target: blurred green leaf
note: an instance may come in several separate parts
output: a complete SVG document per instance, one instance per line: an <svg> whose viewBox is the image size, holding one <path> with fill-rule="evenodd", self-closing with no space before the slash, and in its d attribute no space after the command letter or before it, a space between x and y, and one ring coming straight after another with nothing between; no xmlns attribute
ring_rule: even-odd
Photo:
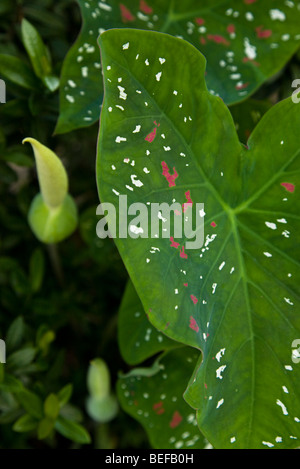
<svg viewBox="0 0 300 469"><path fill-rule="evenodd" d="M81 423L83 420L83 414L81 410L77 407L69 403L68 403L62 407L60 411L60 416L69 421L69 420L74 422Z"/></svg>
<svg viewBox="0 0 300 469"><path fill-rule="evenodd" d="M4 392L11 393L19 393L24 391L24 387L22 382L11 374L5 373L4 379L0 384L0 390ZM2 365L2 369L4 369L4 365Z"/></svg>
<svg viewBox="0 0 300 469"><path fill-rule="evenodd" d="M4 364L2 363L0 363L0 384L3 383L4 379Z"/></svg>
<svg viewBox="0 0 300 469"><path fill-rule="evenodd" d="M47 438L51 433L53 431L54 425L54 420L50 418L46 417L39 422L38 427L37 433L38 435L38 439L42 440L43 439Z"/></svg>
<svg viewBox="0 0 300 469"><path fill-rule="evenodd" d="M48 330L44 331L44 327L42 325L42 328L38 331L37 338L37 346L44 356L48 354L50 344L55 340L55 332L51 330Z"/></svg>
<svg viewBox="0 0 300 469"><path fill-rule="evenodd" d="M73 390L73 385L71 384L69 384L65 386L57 393L57 395L59 402L59 406L62 407L67 404L71 397Z"/></svg>
<svg viewBox="0 0 300 469"><path fill-rule="evenodd" d="M28 347L21 349L7 356L7 367L10 371L14 370L20 370L31 363L34 359L36 354L36 349L32 347Z"/></svg>
<svg viewBox="0 0 300 469"><path fill-rule="evenodd" d="M32 64L33 68L35 72L36 76L43 80L44 84L50 91L54 91L59 86L59 80L53 76L52 71L51 59L50 54L48 49L45 45L39 33L35 27L27 20L23 19L21 24L22 40Z"/></svg>
<svg viewBox="0 0 300 469"><path fill-rule="evenodd" d="M85 428L81 425L77 423L70 420L66 420L66 419L60 416L55 423L55 428L60 434L69 439L77 443L82 444L91 444L91 438L89 434Z"/></svg>
<svg viewBox="0 0 300 469"><path fill-rule="evenodd" d="M25 414L17 420L14 424L13 426L13 430L20 433L28 432L33 430L37 427L38 423L38 421L33 417L29 414Z"/></svg>
<svg viewBox="0 0 300 469"><path fill-rule="evenodd" d="M8 353L9 352L14 350L20 346L23 338L24 332L24 326L25 326L23 317L19 316L12 322L7 332L6 339L6 344Z"/></svg>
<svg viewBox="0 0 300 469"><path fill-rule="evenodd" d="M46 86L49 90L53 92L54 91L58 89L60 82L58 77L54 76L45 76L43 79L44 82Z"/></svg>
<svg viewBox="0 0 300 469"><path fill-rule="evenodd" d="M1 413L0 418L0 424L3 425L11 424L16 421L16 419L20 418L21 413L22 415L22 409L21 411L18 407L17 409L14 409Z"/></svg>
<svg viewBox="0 0 300 469"><path fill-rule="evenodd" d="M15 164L16 165L30 168L34 166L34 163L33 159L24 153L24 150L21 150L19 146L11 146L3 155L2 157L4 161Z"/></svg>
<svg viewBox="0 0 300 469"><path fill-rule="evenodd" d="M23 296L29 293L30 291L30 287L29 280L25 273L23 269L19 267L18 269L12 271L10 277L11 285L13 289L18 296Z"/></svg>
<svg viewBox="0 0 300 469"><path fill-rule="evenodd" d="M19 402L28 413L29 414L33 417L39 420L43 418L43 403L39 396L31 391L27 389L23 389L23 390L17 393L16 397Z"/></svg>
<svg viewBox="0 0 300 469"><path fill-rule="evenodd" d="M6 137L4 132L2 128L0 126L0 150L3 150L5 146L6 142Z"/></svg>
<svg viewBox="0 0 300 469"><path fill-rule="evenodd" d="M43 280L45 269L45 260L43 252L41 248L36 248L32 254L30 259L29 270L29 278L31 286L32 291L35 293L39 291L41 287Z"/></svg>
<svg viewBox="0 0 300 469"><path fill-rule="evenodd" d="M51 28L55 29L55 31L60 30L60 34L64 32L65 28L64 18L58 16L57 12L53 13L47 11L39 2L38 4L24 5L24 13L25 17L29 17L36 21L39 21L40 23L44 23L48 30ZM61 4L63 2L56 2L57 4Z"/></svg>
<svg viewBox="0 0 300 469"><path fill-rule="evenodd" d="M54 394L52 392L46 399L44 403L44 410L45 416L49 418L49 419L56 420L57 417L59 413L60 405L58 397Z"/></svg>
<svg viewBox="0 0 300 469"><path fill-rule="evenodd" d="M33 72L27 64L17 57L9 55L4 54L0 54L0 75L15 84L23 88L31 90L37 90L40 84Z"/></svg>
<svg viewBox="0 0 300 469"><path fill-rule="evenodd" d="M17 178L16 174L15 173L7 164L0 161L0 182L4 184L10 184L14 182Z"/></svg>

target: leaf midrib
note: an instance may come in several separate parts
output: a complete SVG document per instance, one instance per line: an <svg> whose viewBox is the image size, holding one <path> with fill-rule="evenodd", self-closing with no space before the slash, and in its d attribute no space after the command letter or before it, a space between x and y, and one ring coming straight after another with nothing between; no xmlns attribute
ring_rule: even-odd
<svg viewBox="0 0 300 469"><path fill-rule="evenodd" d="M239 265L242 283L243 283L244 293L248 323L250 334L249 339L251 343L251 359L252 369L251 380L252 384L251 391L251 416L249 420L248 431L248 442L250 442L253 424L254 411L255 391L255 359L254 336L251 306L250 301L250 297L248 287L248 278L245 264L244 259L241 248L242 245L236 221L236 217L232 211L230 214L230 219L235 242Z"/></svg>
<svg viewBox="0 0 300 469"><path fill-rule="evenodd" d="M196 16L201 15L206 12L211 13L214 8L219 8L219 7L228 3L228 0L221 0L216 6L215 4L213 8L211 7L206 7L180 14L173 11L174 4L174 0L172 0L168 11L166 20L160 30L162 32L166 31L171 24L175 22L181 21L186 19L190 19L192 16Z"/></svg>

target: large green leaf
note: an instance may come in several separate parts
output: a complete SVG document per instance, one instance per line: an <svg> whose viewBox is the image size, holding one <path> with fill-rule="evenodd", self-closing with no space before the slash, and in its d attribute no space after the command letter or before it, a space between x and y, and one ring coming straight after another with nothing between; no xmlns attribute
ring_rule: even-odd
<svg viewBox="0 0 300 469"><path fill-rule="evenodd" d="M280 102L264 115L248 141L248 149L239 142L230 112L221 99L210 94L205 85L205 58L187 42L159 33L129 30L116 30L103 33L100 37L104 74L105 94L101 119L98 152L98 183L101 202L110 202L116 206L118 221L120 195L127 195L128 208L134 202L173 204L174 199L181 205L191 199L194 206L184 214L190 220L197 203L204 203L200 216L205 214L204 245L199 249L184 250L186 237L171 240L161 237L116 238L116 243L150 320L155 327L174 339L203 350L203 360L186 396L190 404L197 408L199 427L214 447L265 448L272 445L291 449L299 445L300 429L299 381L300 367L291 361L291 343L300 336L299 295L299 204L298 192L300 151L298 133L300 122L299 106L290 99ZM178 63L178 57L185 57L185 64Z"/></svg>
<svg viewBox="0 0 300 469"><path fill-rule="evenodd" d="M198 428L195 412L186 403L182 397L190 375L192 373L199 354L194 350L188 347L181 347L166 353L155 362L152 369L137 369L127 375L122 375L119 379L117 385L119 400L124 410L141 423L147 432L152 446L159 449L195 449L204 448L206 443Z"/></svg>
<svg viewBox="0 0 300 469"><path fill-rule="evenodd" d="M208 60L207 73L207 83L210 90L219 95L228 104L239 102L251 94L268 78L280 70L299 46L300 42L299 26L300 18L299 2L284 2L280 0L253 1L249 0L201 0L146 0L125 0L121 3L116 0L99 1L95 0L78 0L82 12L83 24L81 32L76 42L68 54L64 63L61 80L61 112L56 131L60 133L69 131L75 128L87 126L98 120L100 106L102 102L100 60L96 41L98 35L107 29L126 27L159 31L183 38L190 42L202 52Z"/></svg>
<svg viewBox="0 0 300 469"><path fill-rule="evenodd" d="M124 293L118 315L118 340L121 354L127 363L133 365L140 363L152 356L161 351L170 349L179 345L176 342L171 340L152 326L148 319L141 302L131 281L129 279Z"/></svg>

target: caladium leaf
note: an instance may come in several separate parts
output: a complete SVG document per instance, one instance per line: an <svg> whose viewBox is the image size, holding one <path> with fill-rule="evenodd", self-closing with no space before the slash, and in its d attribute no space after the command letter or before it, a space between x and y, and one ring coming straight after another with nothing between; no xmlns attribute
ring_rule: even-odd
<svg viewBox="0 0 300 469"><path fill-rule="evenodd" d="M300 336L299 295L299 201L298 196L300 151L298 133L300 122L299 106L290 99L280 102L264 115L248 141L248 149L239 142L230 112L221 99L210 94L205 83L205 58L187 42L159 33L130 30L116 30L103 33L100 37L105 89L99 136L97 172L100 201L114 204L117 214L116 243L142 303L152 324L171 338L202 350L203 359L186 395L187 401L197 409L200 429L215 448L263 448L274 446L290 448L299 446L300 428L299 381L300 367L292 362L292 345ZM179 237L166 239L163 232L147 232L145 219L128 217L128 237L125 233L127 226L120 196L127 196L127 207L142 201L150 211L155 204L178 202L177 216L184 214L189 220L195 207L204 221L204 246L186 249L190 231ZM172 218L171 230L176 216L164 216L162 212L151 218L151 212L146 214L154 224L159 214L162 226ZM191 212L185 211L187 202L192 205ZM178 63L178 57L185 57L185 63ZM197 229L201 232L202 227L197 218ZM132 227L139 236L132 237Z"/></svg>
<svg viewBox="0 0 300 469"><path fill-rule="evenodd" d="M128 364L133 365L140 363L152 356L161 351L170 349L178 346L177 342L171 340L166 336L152 326L146 315L142 304L131 281L129 279L124 293L118 315L118 340L121 353L124 359Z"/></svg>
<svg viewBox="0 0 300 469"><path fill-rule="evenodd" d="M196 0L180 1L182 0L124 0L120 2L116 0L78 0L81 8L83 20L82 30L76 42L65 59L61 80L61 110L56 132L61 133L80 127L88 126L98 120L100 106L102 101L100 64L96 41L99 34L108 29L121 27L160 31L183 38L191 43L201 51L208 60L207 71L207 82L209 90L219 95L228 104L239 102L249 96L268 78L280 70L300 45L299 23L300 19L300 2L284 2L280 0L266 0L262 1L252 0L204 0L200 2Z"/></svg>
<svg viewBox="0 0 300 469"><path fill-rule="evenodd" d="M120 377L117 384L118 396L120 403L124 410L141 423L145 429L154 448L163 449L200 449L205 447L207 443L198 428L195 412L183 399L183 393L199 356L198 352L189 347L180 347L164 354L153 364L153 374L149 368L147 373L143 373L143 369Z"/></svg>

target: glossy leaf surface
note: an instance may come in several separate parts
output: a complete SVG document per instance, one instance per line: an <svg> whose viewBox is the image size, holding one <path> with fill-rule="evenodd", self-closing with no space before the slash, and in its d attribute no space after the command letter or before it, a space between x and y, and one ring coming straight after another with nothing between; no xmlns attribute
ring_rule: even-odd
<svg viewBox="0 0 300 469"><path fill-rule="evenodd" d="M171 338L202 350L203 360L186 394L187 401L198 410L198 421L201 430L214 447L259 448L275 446L289 448L298 447L300 410L298 385L300 369L292 360L292 342L300 336L299 299L299 160L300 152L298 134L300 115L298 106L290 99L280 102L264 115L248 141L248 150L239 142L230 112L222 100L208 93L205 81L205 61L202 55L188 43L163 34L129 30L102 33L100 41L104 71L105 95L101 119L98 153L98 182L101 202L111 202L122 217L121 195L127 195L127 207L136 202L144 202L149 209L149 204L166 202L170 207L175 200L187 219L191 219L196 209L204 220L204 245L200 248L186 249L188 233L180 238L163 238L163 231L156 237L147 237L145 219L140 218L138 222L128 215L129 230L144 227L143 237L117 237L115 241L150 320L153 325ZM117 222L116 232L126 228L125 219L121 217L121 226ZM177 56L186 58L186 65L178 64ZM169 220L160 216L162 225ZM186 211L186 202L193 204Z"/></svg>

